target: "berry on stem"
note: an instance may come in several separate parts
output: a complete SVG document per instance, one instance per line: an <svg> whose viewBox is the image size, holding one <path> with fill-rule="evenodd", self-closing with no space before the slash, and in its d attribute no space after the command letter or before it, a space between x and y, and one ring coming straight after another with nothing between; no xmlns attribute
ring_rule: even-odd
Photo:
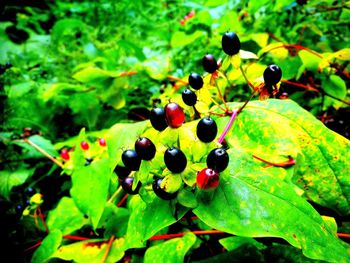
<svg viewBox="0 0 350 263"><path fill-rule="evenodd" d="M89 145L88 142L84 141L83 140L80 144L80 145L83 151L84 150L88 150L89 149Z"/></svg>
<svg viewBox="0 0 350 263"><path fill-rule="evenodd" d="M217 130L218 131L216 122L211 118L210 117L207 117L203 118L198 122L196 132L198 138L203 142L210 142L214 140L217 134Z"/></svg>
<svg viewBox="0 0 350 263"><path fill-rule="evenodd" d="M197 177L196 179L198 187L203 190L209 190L217 188L219 184L219 176L218 172L210 168L204 168L204 169L197 173Z"/></svg>
<svg viewBox="0 0 350 263"><path fill-rule="evenodd" d="M126 168L127 168L133 171L138 171L141 163L141 159L139 155L136 152L136 151L128 149L129 150L125 150L122 155L122 161Z"/></svg>
<svg viewBox="0 0 350 263"><path fill-rule="evenodd" d="M117 175L119 179L123 179L127 177L128 177L131 172L131 170L123 166L121 166L117 165L114 170L114 171Z"/></svg>
<svg viewBox="0 0 350 263"><path fill-rule="evenodd" d="M222 37L222 48L225 53L231 56L237 54L239 51L241 47L241 44L239 39L236 33L232 32L226 32Z"/></svg>
<svg viewBox="0 0 350 263"><path fill-rule="evenodd" d="M282 71L278 65L272 64L273 65L269 65L265 70L263 74L264 81L267 86L272 86L278 83L281 79L282 75Z"/></svg>
<svg viewBox="0 0 350 263"><path fill-rule="evenodd" d="M212 54L207 54L203 57L202 61L202 65L205 71L209 73L214 73L218 68L217 62L215 58Z"/></svg>
<svg viewBox="0 0 350 263"><path fill-rule="evenodd" d="M161 188L161 184L163 179L162 178L158 178L153 182L152 186L154 193L160 198L164 200L169 200L173 199L177 196L177 192L173 193L167 193L165 189Z"/></svg>
<svg viewBox="0 0 350 263"><path fill-rule="evenodd" d="M204 83L202 78L199 74L195 73L191 73L188 78L189 85L193 88L193 89L198 90L202 88Z"/></svg>
<svg viewBox="0 0 350 263"><path fill-rule="evenodd" d="M69 152L65 147L63 150L62 148L60 155L63 160L68 161L70 158Z"/></svg>
<svg viewBox="0 0 350 263"><path fill-rule="evenodd" d="M145 137L139 137L135 143L135 149L136 153L140 156L140 158L147 161L153 159L156 153L156 148L152 141L149 139Z"/></svg>
<svg viewBox="0 0 350 263"><path fill-rule="evenodd" d="M182 98L185 104L189 106L193 106L195 105L197 101L197 97L195 93L191 90L187 88L188 89L185 89L182 93Z"/></svg>
<svg viewBox="0 0 350 263"><path fill-rule="evenodd" d="M168 125L173 128L176 128L181 127L185 120L185 115L182 108L176 103L175 102L171 102L167 104L164 109L165 110L166 120Z"/></svg>
<svg viewBox="0 0 350 263"><path fill-rule="evenodd" d="M151 110L150 115L150 121L153 128L159 131L162 131L168 127L168 125L166 121L165 111L164 108L159 107Z"/></svg>
<svg viewBox="0 0 350 263"><path fill-rule="evenodd" d="M25 190L25 194L29 196L31 196L35 194L36 192L36 191L34 188L30 187L29 187Z"/></svg>
<svg viewBox="0 0 350 263"><path fill-rule="evenodd" d="M141 187L141 182L139 182L134 190L132 190L133 183L134 181L134 177L127 177L122 179L121 178L120 182L122 189L127 193L131 195L137 195Z"/></svg>
<svg viewBox="0 0 350 263"><path fill-rule="evenodd" d="M107 146L106 145L106 140L104 138L100 138L99 141L99 145L103 147Z"/></svg>
<svg viewBox="0 0 350 263"><path fill-rule="evenodd" d="M164 157L164 161L166 166L171 172L176 173L181 173L186 168L187 164L187 160L185 155L180 149L173 147L169 147L165 152Z"/></svg>
<svg viewBox="0 0 350 263"><path fill-rule="evenodd" d="M211 168L215 170L219 173L225 170L227 167L229 163L229 156L225 150L221 148L215 148L217 149L213 149L208 155L206 160L208 168Z"/></svg>

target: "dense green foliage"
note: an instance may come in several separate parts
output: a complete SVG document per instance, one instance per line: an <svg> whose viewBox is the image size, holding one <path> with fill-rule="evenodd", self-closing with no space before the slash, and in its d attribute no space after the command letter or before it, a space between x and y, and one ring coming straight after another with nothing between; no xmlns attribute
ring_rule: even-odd
<svg viewBox="0 0 350 263"><path fill-rule="evenodd" d="M349 84L350 36L348 28L350 21L350 7L348 1L215 1L211 0L187 1L49 1L41 0L22 6L20 2L6 1L4 8L0 7L0 97L1 103L0 150L0 194L1 236L7 256L13 262L197 262L273 262L277 261L300 262L319 261L350 262L349 243L339 238L340 233L350 233L350 158ZM219 186L215 182L205 191L196 186L197 173L207 167L207 156L213 149L224 147L229 157L229 165L219 173ZM138 137L147 137L155 144L156 152L153 160L142 160L140 166L130 173L125 171L122 155L125 150L134 148ZM161 131L154 129L148 119L152 108L165 106L171 100L182 108L175 115L184 114L186 123L170 121L172 114L166 111L169 127ZM185 105L181 93L188 87L188 76L194 71L203 77L203 88L192 90L196 94L195 107ZM204 143L196 128L200 119L209 115L218 126L213 138ZM170 166L163 154L172 146L182 150L186 158L185 168L177 172L178 165ZM263 77L264 70L270 64L277 64L282 70L282 80L272 88ZM240 52L225 45L231 56L222 51L221 38L228 31L235 32L240 39ZM208 75L203 69L202 57L211 53L218 61ZM125 176L134 177L131 189L121 187Z"/></svg>

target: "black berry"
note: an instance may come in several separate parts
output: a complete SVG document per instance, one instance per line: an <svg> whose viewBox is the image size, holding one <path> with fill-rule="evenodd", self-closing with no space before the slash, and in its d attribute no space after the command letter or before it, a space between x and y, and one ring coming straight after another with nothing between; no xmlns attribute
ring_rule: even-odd
<svg viewBox="0 0 350 263"><path fill-rule="evenodd" d="M208 54L204 56L202 60L203 69L209 73L214 73L218 68L217 62L213 55L212 54Z"/></svg>
<svg viewBox="0 0 350 263"><path fill-rule="evenodd" d="M238 53L241 47L241 44L239 39L236 33L232 32L226 32L222 37L222 48L225 53L229 55L234 55Z"/></svg>
<svg viewBox="0 0 350 263"><path fill-rule="evenodd" d="M186 168L187 164L187 160L185 155L180 149L173 147L169 147L165 152L164 157L164 161L166 166L171 172L176 173L180 173Z"/></svg>
<svg viewBox="0 0 350 263"><path fill-rule="evenodd" d="M149 160L153 159L156 153L156 148L152 141L149 139L145 137L142 137L138 139L137 140L135 143L135 149L136 153L140 156L141 159L145 160Z"/></svg>
<svg viewBox="0 0 350 263"><path fill-rule="evenodd" d="M282 75L282 71L277 65L273 64L271 65L269 65L265 70L263 74L264 81L267 86L272 86L278 83L281 79Z"/></svg>
<svg viewBox="0 0 350 263"><path fill-rule="evenodd" d="M85 161L86 159L84 166L86 166L90 165L93 160L93 158L89 157L85 158Z"/></svg>
<svg viewBox="0 0 350 263"><path fill-rule="evenodd" d="M121 186L125 192L131 195L139 194L138 193L141 187L141 182L139 182L134 190L132 190L133 182L134 182L134 178L132 177L127 177L125 178L120 180L120 181Z"/></svg>
<svg viewBox="0 0 350 263"><path fill-rule="evenodd" d="M131 170L123 166L121 166L117 165L114 170L114 171L117 175L119 179L123 179L127 177L128 177L128 176L131 172Z"/></svg>
<svg viewBox="0 0 350 263"><path fill-rule="evenodd" d="M187 88L188 89L185 89L182 93L182 98L185 104L189 106L193 106L195 105L197 101L197 97L195 93L191 90Z"/></svg>
<svg viewBox="0 0 350 263"><path fill-rule="evenodd" d="M196 131L197 137L203 142L210 142L214 140L217 134L217 130L218 131L216 122L211 118L210 117L206 117L202 119L198 122L198 123Z"/></svg>
<svg viewBox="0 0 350 263"><path fill-rule="evenodd" d="M202 78L199 74L195 73L191 73L188 78L189 85L193 88L193 89L198 90L202 88L204 83L203 84L203 80Z"/></svg>
<svg viewBox="0 0 350 263"><path fill-rule="evenodd" d="M141 159L139 155L135 152L137 151L132 150L128 149L130 150L125 150L122 155L122 161L125 166L126 167L131 170L134 171L138 171L141 163Z"/></svg>
<svg viewBox="0 0 350 263"><path fill-rule="evenodd" d="M177 128L181 126L184 123L185 119L185 115L183 110L178 104L174 102L171 102L167 104L164 109L165 110L166 120L168 125L173 128Z"/></svg>
<svg viewBox="0 0 350 263"><path fill-rule="evenodd" d="M225 150L221 148L215 148L217 149L213 149L208 155L206 160L208 168L211 168L215 170L219 173L223 171L227 168L229 161L229 156Z"/></svg>
<svg viewBox="0 0 350 263"><path fill-rule="evenodd" d="M167 128L168 124L167 125L166 118L164 108L162 108L158 107L160 108L155 108L151 110L150 115L150 121L153 128L159 131L162 131Z"/></svg>
<svg viewBox="0 0 350 263"><path fill-rule="evenodd" d="M5 64L5 68L8 69L12 67L13 66L11 62L6 62Z"/></svg>
<svg viewBox="0 0 350 263"><path fill-rule="evenodd" d="M18 214L22 214L24 209L24 207L23 206L19 204L19 206L18 204L15 208L16 213Z"/></svg>
<svg viewBox="0 0 350 263"><path fill-rule="evenodd" d="M36 192L36 191L34 188L30 187L29 187L25 190L25 194L29 196L31 196L35 194Z"/></svg>
<svg viewBox="0 0 350 263"><path fill-rule="evenodd" d="M166 192L166 189L161 188L161 184L163 179L162 178L158 178L153 182L152 186L154 193L160 198L165 200L169 200L173 199L177 196L177 192L173 193L170 193Z"/></svg>

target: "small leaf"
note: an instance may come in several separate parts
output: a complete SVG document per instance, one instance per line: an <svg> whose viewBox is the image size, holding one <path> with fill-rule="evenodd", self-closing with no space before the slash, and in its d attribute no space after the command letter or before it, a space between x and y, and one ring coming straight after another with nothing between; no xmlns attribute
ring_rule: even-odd
<svg viewBox="0 0 350 263"><path fill-rule="evenodd" d="M252 238L246 237L242 237L237 236L233 237L229 237L225 238L219 240L220 243L226 250L231 251L235 250L244 245L249 244L254 246L260 250L265 249L266 247L266 246Z"/></svg>
<svg viewBox="0 0 350 263"><path fill-rule="evenodd" d="M255 54L249 51L246 51L241 49L239 53L240 54L240 58L243 59L258 59L258 56Z"/></svg>
<svg viewBox="0 0 350 263"><path fill-rule="evenodd" d="M1 170L0 173L0 196L5 197L3 198L9 199L10 197L11 191L13 187L21 185L32 175L34 169L28 169L23 168L15 170L16 171L5 170Z"/></svg>
<svg viewBox="0 0 350 263"><path fill-rule="evenodd" d="M127 225L129 216L129 212L126 208L122 208L118 207L114 204L110 203L107 203L102 216L99 223L99 228L103 228L105 229L104 236L106 237L110 237L113 235L117 237L121 237L125 235L127 229Z"/></svg>
<svg viewBox="0 0 350 263"><path fill-rule="evenodd" d="M62 233L57 229L56 229L52 231L45 237L40 246L35 252L32 258L31 262L34 263L40 263L47 262L54 254L60 245L62 241Z"/></svg>
<svg viewBox="0 0 350 263"><path fill-rule="evenodd" d="M347 89L345 81L338 76L334 75L329 76L331 77L325 79L322 83L322 87L325 92L339 99L345 99L347 94ZM343 103L328 96L325 96L324 108L327 108L332 105L336 108L337 108L343 105Z"/></svg>
<svg viewBox="0 0 350 263"><path fill-rule="evenodd" d="M144 261L146 263L151 262L149 263L156 262L184 262L184 258L185 256L196 241L196 236L190 232L180 238L175 238L155 246L153 246L146 250Z"/></svg>
<svg viewBox="0 0 350 263"><path fill-rule="evenodd" d="M175 48L189 45L190 44L197 40L199 38L205 35L206 34L202 31L196 31L192 34L187 34L184 32L180 31L176 31L176 32L172 34L171 41L170 43L173 48Z"/></svg>
<svg viewBox="0 0 350 263"><path fill-rule="evenodd" d="M346 48L341 50L340 50L336 52L335 52L333 56L338 59L340 60L344 60L345 61L350 60L350 48Z"/></svg>
<svg viewBox="0 0 350 263"><path fill-rule="evenodd" d="M50 231L57 229L61 231L63 235L69 234L76 230L80 229L85 223L87 221L84 217L84 214L79 211L74 202L72 198L63 197L60 201L55 209L50 211L48 217L47 221L47 225Z"/></svg>

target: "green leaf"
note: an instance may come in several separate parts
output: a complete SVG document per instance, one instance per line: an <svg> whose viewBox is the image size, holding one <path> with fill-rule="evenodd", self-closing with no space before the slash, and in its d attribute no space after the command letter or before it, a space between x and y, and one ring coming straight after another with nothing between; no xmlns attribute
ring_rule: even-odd
<svg viewBox="0 0 350 263"><path fill-rule="evenodd" d="M79 211L74 202L72 198L63 197L60 201L55 209L50 211L48 217L47 221L47 225L50 231L57 229L61 231L63 235L69 234L76 230L81 228L85 224L87 220L84 218L84 214Z"/></svg>
<svg viewBox="0 0 350 263"><path fill-rule="evenodd" d="M0 173L0 196L5 197L3 198L9 199L10 197L11 191L13 187L21 185L32 175L33 171L33 169L29 169L22 168L14 171L6 170L1 170Z"/></svg>
<svg viewBox="0 0 350 263"><path fill-rule="evenodd" d="M88 67L79 71L72 76L75 79L83 83L91 85L103 82L116 76L111 73L111 72L94 67Z"/></svg>
<svg viewBox="0 0 350 263"><path fill-rule="evenodd" d="M313 263L320 262L318 263L325 262L325 261L310 259L306 257L297 249L291 246L285 245L281 245L277 244L279 245L274 245L270 247L267 249L267 253L269 256L269 260L271 260L271 262L275 262L275 261L279 262L283 262L304 263Z"/></svg>
<svg viewBox="0 0 350 263"><path fill-rule="evenodd" d="M105 229L104 236L106 237L110 237L113 235L117 237L120 237L126 234L127 224L129 216L129 212L127 209L118 207L114 204L110 203L107 203L102 216L99 223L99 228L103 228Z"/></svg>
<svg viewBox="0 0 350 263"><path fill-rule="evenodd" d="M58 248L60 245L62 241L62 233L57 229L54 230L50 232L44 239L39 247L35 252L32 258L31 262L34 263L40 263L47 262L52 256Z"/></svg>
<svg viewBox="0 0 350 263"><path fill-rule="evenodd" d="M240 247L247 244L254 246L260 250L261 250L267 247L252 238L248 237L244 237L234 236L235 237L230 237L224 238L219 240L220 243L226 250L231 251L235 250Z"/></svg>
<svg viewBox="0 0 350 263"><path fill-rule="evenodd" d="M101 159L99 160L95 160L88 166L83 167L73 172L72 177L72 187L70 191L72 197L77 206L81 212L89 216L91 219L93 227L96 228L101 217L104 209L107 198L111 173L109 166L109 159Z"/></svg>
<svg viewBox="0 0 350 263"><path fill-rule="evenodd" d="M292 181L305 191L306 197L317 203L335 210L341 214L350 214L350 208L349 204L350 198L350 179L348 175L350 163L349 157L350 141L330 130L320 121L293 101L287 100L269 100L265 101L253 101L249 103L243 112L239 114L229 132L227 138L230 145L236 148L240 148L265 160L277 163L286 161L288 154L297 160ZM220 132L228 121L228 117L217 120ZM260 161L261 166L266 165ZM231 105L237 108L237 104Z"/></svg>
<svg viewBox="0 0 350 263"><path fill-rule="evenodd" d="M100 263L104 257L108 244L108 240L95 240L89 241L76 242L72 244L60 247L52 257L55 258L59 258L68 261L73 261L77 263L87 263L85 262L94 263ZM113 241L105 263L113 263L117 262L124 256L124 252L127 248L125 245L125 240L121 238Z"/></svg>
<svg viewBox="0 0 350 263"><path fill-rule="evenodd" d="M163 200L157 197L154 193L150 193L147 197L149 202L145 203L140 196L136 195L130 201L130 218L128 223L128 227L126 237L126 241L128 244L128 246L134 248L143 247L145 242L159 231L164 228L174 223L179 219L186 213L188 209L179 208L176 213L174 202L170 201ZM175 217L177 212L177 220Z"/></svg>
<svg viewBox="0 0 350 263"><path fill-rule="evenodd" d="M146 250L144 261L145 263L152 262L174 262L172 263L179 262L184 262L184 258L186 254L194 244L196 241L196 236L190 232L180 238L175 238L155 246L153 246Z"/></svg>
<svg viewBox="0 0 350 263"><path fill-rule="evenodd" d="M255 54L249 51L246 51L241 49L239 52L241 60L242 59L258 59L258 56Z"/></svg>
<svg viewBox="0 0 350 263"><path fill-rule="evenodd" d="M307 52L309 51L302 50L298 53L304 65L307 69L312 71L317 72L318 67L322 59L314 54Z"/></svg>
<svg viewBox="0 0 350 263"><path fill-rule="evenodd" d="M199 38L206 35L205 34L203 31L196 31L192 34L186 34L185 32L181 31L177 31L172 35L171 42L172 43L170 43L173 48L175 48L189 45L190 44L197 40Z"/></svg>
<svg viewBox="0 0 350 263"><path fill-rule="evenodd" d="M44 137L38 135L34 135L29 138L30 141L39 147L50 155L54 157L56 157L58 156L58 152L57 151L49 140L44 138ZM41 156L44 156L41 154L40 152Z"/></svg>
<svg viewBox="0 0 350 263"><path fill-rule="evenodd" d="M323 90L328 94L329 94L334 97L340 99L345 99L347 94L347 89L346 84L344 80L338 76L334 75L332 75L324 80L323 79L322 86ZM343 103L328 96L325 97L324 108L326 109L330 106L332 105L337 108L342 106L344 105Z"/></svg>

